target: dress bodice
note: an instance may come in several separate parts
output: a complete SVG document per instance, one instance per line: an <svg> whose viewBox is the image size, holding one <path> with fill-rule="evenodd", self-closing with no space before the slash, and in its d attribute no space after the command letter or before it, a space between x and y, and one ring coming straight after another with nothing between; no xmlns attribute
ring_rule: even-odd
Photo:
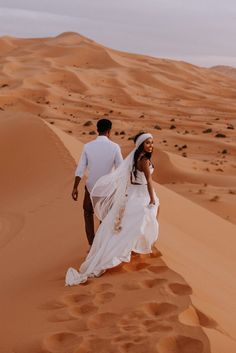
<svg viewBox="0 0 236 353"><path fill-rule="evenodd" d="M146 185L147 183L147 182L144 172L137 170L137 174L136 179L133 172L132 173L132 183L138 183L136 184ZM149 167L151 174L153 173L154 169L153 165L150 165Z"/></svg>

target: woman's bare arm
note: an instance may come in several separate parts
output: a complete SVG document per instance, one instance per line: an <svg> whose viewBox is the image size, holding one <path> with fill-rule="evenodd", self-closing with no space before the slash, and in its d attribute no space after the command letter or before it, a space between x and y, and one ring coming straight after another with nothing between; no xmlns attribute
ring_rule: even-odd
<svg viewBox="0 0 236 353"><path fill-rule="evenodd" d="M152 178L150 171L150 163L148 159L142 159L140 162L140 167L143 172L144 172L147 182L147 186L150 197L150 204L155 204L154 191L153 187Z"/></svg>

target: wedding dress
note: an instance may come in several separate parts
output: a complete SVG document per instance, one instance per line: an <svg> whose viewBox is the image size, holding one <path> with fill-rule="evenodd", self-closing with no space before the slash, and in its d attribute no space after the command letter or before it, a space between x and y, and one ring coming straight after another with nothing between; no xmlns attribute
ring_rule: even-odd
<svg viewBox="0 0 236 353"><path fill-rule="evenodd" d="M143 172L137 170L136 179L132 174L133 184L129 182L126 189L125 198L118 220L118 224L114 220L114 215L111 211L107 213L97 231L90 251L85 260L80 267L79 271L73 268L69 268L66 274L65 284L71 286L86 282L89 277L97 277L104 273L107 269L117 266L122 262L129 262L131 259L131 251L141 254L152 253L152 246L158 238L159 226L156 218L159 205L159 200L154 191L155 205L149 206L150 198L147 187L147 182ZM153 173L153 168L150 164L150 172ZM114 226L111 228L111 220Z"/></svg>

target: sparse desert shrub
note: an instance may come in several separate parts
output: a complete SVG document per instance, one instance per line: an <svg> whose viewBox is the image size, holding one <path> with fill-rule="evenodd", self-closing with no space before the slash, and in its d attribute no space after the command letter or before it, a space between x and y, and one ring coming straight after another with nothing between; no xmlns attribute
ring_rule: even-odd
<svg viewBox="0 0 236 353"><path fill-rule="evenodd" d="M225 138L226 136L226 135L222 133L218 133L214 136L217 138Z"/></svg>
<svg viewBox="0 0 236 353"><path fill-rule="evenodd" d="M96 135L96 131L92 130L94 131L90 131L89 134L90 135Z"/></svg>
<svg viewBox="0 0 236 353"><path fill-rule="evenodd" d="M213 129L209 128L202 131L204 133L211 133L213 131L211 130Z"/></svg>
<svg viewBox="0 0 236 353"><path fill-rule="evenodd" d="M220 199L218 195L216 195L209 200L209 201L214 202L220 201L218 200Z"/></svg>
<svg viewBox="0 0 236 353"><path fill-rule="evenodd" d="M171 129L176 129L176 126L175 125L171 125L170 128Z"/></svg>
<svg viewBox="0 0 236 353"><path fill-rule="evenodd" d="M235 191L231 189L227 192L230 194L235 195L236 193L236 191Z"/></svg>
<svg viewBox="0 0 236 353"><path fill-rule="evenodd" d="M161 130L163 129L158 125L156 125L155 124L154 129Z"/></svg>
<svg viewBox="0 0 236 353"><path fill-rule="evenodd" d="M201 189L199 189L197 193L198 194L203 194L205 191Z"/></svg>
<svg viewBox="0 0 236 353"><path fill-rule="evenodd" d="M92 126L93 125L92 121L88 121L84 123L83 126L87 126L85 127Z"/></svg>

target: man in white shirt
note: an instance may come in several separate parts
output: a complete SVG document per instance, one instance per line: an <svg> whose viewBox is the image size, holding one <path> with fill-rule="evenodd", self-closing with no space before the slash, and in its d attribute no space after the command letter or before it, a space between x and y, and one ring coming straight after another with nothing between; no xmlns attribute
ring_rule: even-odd
<svg viewBox="0 0 236 353"><path fill-rule="evenodd" d="M113 142L109 139L112 126L112 122L107 119L100 119L97 123L97 129L98 135L96 139L84 145L84 147L75 174L75 179L71 197L76 201L78 198L78 186L84 174L85 170L88 170L88 177L86 182L83 206L84 212L85 228L88 241L90 246L92 245L94 237L94 219L93 215L94 213L90 197L90 193L97 180L102 176L111 172L114 167L117 168L123 160L119 145Z"/></svg>

